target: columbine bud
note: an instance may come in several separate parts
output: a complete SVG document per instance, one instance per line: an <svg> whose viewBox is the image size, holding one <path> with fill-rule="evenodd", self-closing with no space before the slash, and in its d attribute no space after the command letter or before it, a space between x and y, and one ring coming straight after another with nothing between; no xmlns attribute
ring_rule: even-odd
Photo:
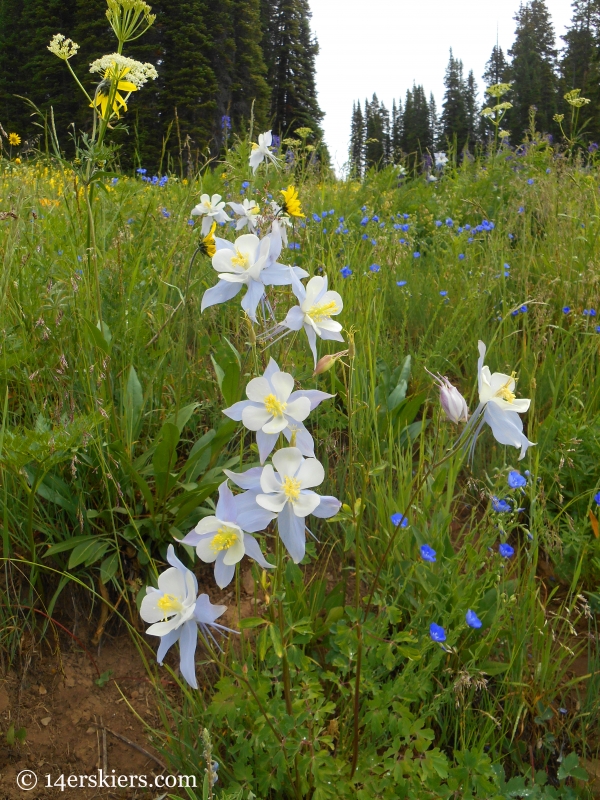
<svg viewBox="0 0 600 800"><path fill-rule="evenodd" d="M322 374L330 370L335 364L339 358L347 356L349 351L345 350L334 354L328 354L324 356L317 362L316 367L313 373L313 377L317 375Z"/></svg>
<svg viewBox="0 0 600 800"><path fill-rule="evenodd" d="M468 421L468 408L464 398L455 386L453 386L447 378L429 373L435 378L436 384L440 389L440 401L443 409L446 415L452 422L457 423L461 421Z"/></svg>

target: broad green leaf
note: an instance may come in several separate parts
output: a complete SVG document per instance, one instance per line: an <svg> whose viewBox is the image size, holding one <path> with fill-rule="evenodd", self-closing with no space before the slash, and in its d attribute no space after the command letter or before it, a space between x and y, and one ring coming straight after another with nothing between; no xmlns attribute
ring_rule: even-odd
<svg viewBox="0 0 600 800"><path fill-rule="evenodd" d="M118 554L115 552L103 560L100 567L100 576L102 583L107 584L117 573L119 566Z"/></svg>
<svg viewBox="0 0 600 800"><path fill-rule="evenodd" d="M124 415L126 440L129 448L136 439L141 426L143 402L143 390L135 369L132 364L130 368L124 394Z"/></svg>
<svg viewBox="0 0 600 800"><path fill-rule="evenodd" d="M108 550L109 543L96 537L92 541L81 543L74 548L71 554L68 564L68 569L72 569L84 563L89 566L101 557Z"/></svg>
<svg viewBox="0 0 600 800"><path fill-rule="evenodd" d="M77 546L78 544L95 541L96 537L85 535L79 535L69 539L66 541L57 543L49 548L44 555L45 558L65 551L71 550Z"/></svg>

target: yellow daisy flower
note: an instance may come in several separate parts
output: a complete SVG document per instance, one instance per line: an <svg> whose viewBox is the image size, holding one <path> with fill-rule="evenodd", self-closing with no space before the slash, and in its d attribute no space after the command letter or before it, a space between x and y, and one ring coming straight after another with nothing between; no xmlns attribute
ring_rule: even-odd
<svg viewBox="0 0 600 800"><path fill-rule="evenodd" d="M16 133L10 133L8 137L9 143L12 146L17 146L21 144L21 137Z"/></svg>
<svg viewBox="0 0 600 800"><path fill-rule="evenodd" d="M126 101L119 92L125 92L129 94L134 91L137 91L138 87L133 83L124 79L130 71L129 66L119 70L116 64L105 70L103 78L98 87L94 100L90 105L100 109L100 116L105 119L113 83L117 80L117 85L112 105L111 114L119 118L121 109L126 112L127 108Z"/></svg>
<svg viewBox="0 0 600 800"><path fill-rule="evenodd" d="M211 258L215 255L216 251L216 244L214 234L216 227L216 222L213 222L212 226L209 232L200 242L199 247L202 253Z"/></svg>
<svg viewBox="0 0 600 800"><path fill-rule="evenodd" d="M305 215L302 211L300 202L296 188L293 186L288 186L287 190L281 190L281 194L283 195L284 201L282 208L284 212L293 217L305 217Z"/></svg>

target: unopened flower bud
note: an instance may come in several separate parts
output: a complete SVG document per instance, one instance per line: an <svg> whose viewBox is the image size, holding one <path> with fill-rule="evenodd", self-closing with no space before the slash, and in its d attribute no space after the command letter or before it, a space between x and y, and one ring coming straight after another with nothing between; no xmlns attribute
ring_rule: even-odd
<svg viewBox="0 0 600 800"><path fill-rule="evenodd" d="M313 373L313 377L317 375L322 374L330 370L335 364L338 359L348 355L348 349L334 354L328 354L324 356L319 360Z"/></svg>
<svg viewBox="0 0 600 800"><path fill-rule="evenodd" d="M453 386L447 378L429 373L435 378L436 384L440 389L440 402L446 415L452 422L457 423L461 421L468 421L468 409L467 404L464 398L455 386Z"/></svg>

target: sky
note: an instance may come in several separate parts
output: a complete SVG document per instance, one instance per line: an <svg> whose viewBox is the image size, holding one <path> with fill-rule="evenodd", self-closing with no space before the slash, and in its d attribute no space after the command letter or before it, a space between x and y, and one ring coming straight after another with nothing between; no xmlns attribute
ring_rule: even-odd
<svg viewBox="0 0 600 800"><path fill-rule="evenodd" d="M320 105L325 114L324 124L325 138L338 173L346 162L353 100L371 98L374 91L390 110L394 99L403 99L414 81L424 85L427 96L433 91L439 114L444 92L443 80L451 46L455 57L463 60L465 74L472 68L482 97L483 84L481 78L497 38L505 53L512 45L515 27L514 15L519 5L518 0L386 0L310 0L313 30L319 42L320 52L317 58L317 88ZM554 23L558 48L564 44L560 38L571 20L571 0L545 0Z"/></svg>

